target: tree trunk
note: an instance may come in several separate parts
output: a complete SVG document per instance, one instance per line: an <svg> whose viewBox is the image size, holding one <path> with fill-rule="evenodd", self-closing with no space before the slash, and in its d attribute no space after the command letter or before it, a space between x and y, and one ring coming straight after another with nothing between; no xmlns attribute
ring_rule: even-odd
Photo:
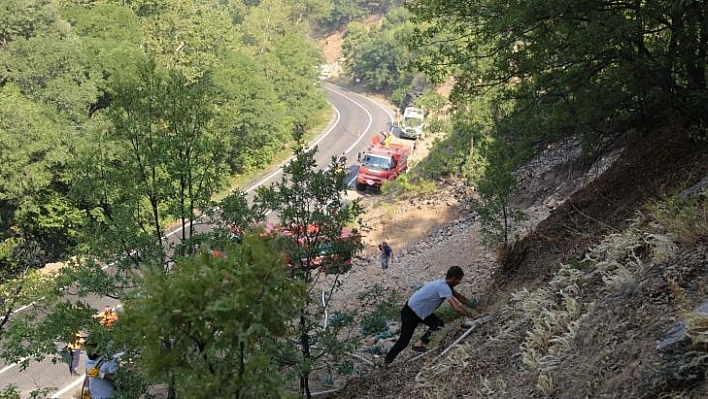
<svg viewBox="0 0 708 399"><path fill-rule="evenodd" d="M307 321L305 315L305 309L301 309L300 324L300 329L301 333L300 335L302 352L304 360L303 363L307 365L308 369L301 369L300 374L300 388L301 396L305 398L311 398L311 393L309 385L309 363L311 356L309 341L309 335L307 331Z"/></svg>

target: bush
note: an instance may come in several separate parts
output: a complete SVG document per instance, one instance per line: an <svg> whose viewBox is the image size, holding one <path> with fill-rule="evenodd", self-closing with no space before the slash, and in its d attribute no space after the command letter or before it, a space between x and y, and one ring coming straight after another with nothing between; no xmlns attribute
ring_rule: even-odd
<svg viewBox="0 0 708 399"><path fill-rule="evenodd" d="M391 335L388 325L388 321L392 319L397 319L400 306L397 304L397 293L394 291L385 292L380 285L376 284L374 286L358 295L358 299L362 302L362 306L366 308L373 308L373 310L363 315L360 324L360 331L362 335L377 335L381 338Z"/></svg>
<svg viewBox="0 0 708 399"><path fill-rule="evenodd" d="M388 325L388 321L384 313L377 307L374 311L370 313L363 316L360 326L360 331L362 335L374 335L385 332L389 331Z"/></svg>
<svg viewBox="0 0 708 399"><path fill-rule="evenodd" d="M382 187L382 193L395 192L400 192L398 191L406 192L429 193L433 193L437 191L437 187L434 181L432 180L421 177L414 174L404 174L399 176L396 180L389 182L385 182Z"/></svg>

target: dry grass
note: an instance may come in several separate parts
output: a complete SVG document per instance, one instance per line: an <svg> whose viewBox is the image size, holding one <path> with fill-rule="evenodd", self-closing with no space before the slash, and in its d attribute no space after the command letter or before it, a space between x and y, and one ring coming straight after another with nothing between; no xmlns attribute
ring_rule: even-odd
<svg viewBox="0 0 708 399"><path fill-rule="evenodd" d="M652 217L656 223L656 227L676 238L681 242L687 244L691 244L708 238L708 202L704 199L686 198L686 199L675 197L655 204L652 204L648 207Z"/></svg>
<svg viewBox="0 0 708 399"><path fill-rule="evenodd" d="M488 337L489 341L508 341L523 335L519 349L520 366L535 377L535 389L539 395L552 396L557 394L556 380L577 346L584 344L577 341L580 331L598 321L592 319L596 302L617 296L626 297L636 291L651 268L676 256L680 244L701 237L706 226L702 219L693 217L673 218L662 213L661 221L645 215L638 215L625 231L609 235L588 251L580 265L563 265L547 285L533 290L523 289L512 293L510 303L502 310L499 328L496 335ZM508 383L501 378L469 377L469 369L479 353L479 345L461 344L437 363L424 366L417 378L423 397L436 397L452 377L466 375L467 389L477 397L500 396L507 388ZM683 312L684 306L679 306L678 312L686 314L687 325L696 348L708 348L708 315L695 312ZM669 284L676 302L689 304L678 286ZM601 292L580 288L589 286L588 282L599 277L603 284ZM693 366L708 362L708 352L704 355L690 357ZM683 210L678 214L695 215L695 211ZM654 209L668 209L664 205Z"/></svg>

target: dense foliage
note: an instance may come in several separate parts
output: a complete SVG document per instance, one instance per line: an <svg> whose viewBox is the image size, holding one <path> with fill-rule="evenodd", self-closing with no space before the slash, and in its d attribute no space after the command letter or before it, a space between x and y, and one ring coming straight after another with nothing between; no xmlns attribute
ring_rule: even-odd
<svg viewBox="0 0 708 399"><path fill-rule="evenodd" d="M340 30L347 26L349 23L363 19L372 14L381 14L386 13L389 9L401 6L403 0L334 0L332 1L322 1L322 3L330 3L327 12L316 17L317 27L323 31L331 31Z"/></svg>
<svg viewBox="0 0 708 399"><path fill-rule="evenodd" d="M555 0L540 2L517 1L513 2L480 1L472 3L449 0L421 1L406 2L415 22L415 34L408 36L408 47L418 51L412 63L435 83L454 78L455 86L450 99L455 110L453 134L446 140L457 148L447 173L463 172L478 188L498 218L509 216L503 199L514 189L508 184L498 184L501 180L513 182L509 173L538 149L550 143L573 137L580 138L589 150L597 150L613 136L631 127L646 131L661 120L672 119L694 125L705 133L705 110L708 104L706 57L708 53L708 6L701 2L689 1L616 2Z"/></svg>
<svg viewBox="0 0 708 399"><path fill-rule="evenodd" d="M163 221L165 217L181 219L203 205L211 192L219 189L230 176L266 165L276 153L293 140L292 133L312 128L326 104L314 83L321 56L307 36L309 24L298 4L277 0L257 2L160 1L10 1L0 7L0 17L4 22L0 32L0 254L0 273L6 278L21 272L26 265L38 266L63 257L83 241L80 233L88 226L94 235L96 221L120 210L114 202L126 199L113 188L98 184L119 174L127 180L149 170L156 173L145 197ZM161 202L171 195L166 190L181 191L184 203ZM180 148L172 144L191 139L197 139ZM178 182L172 187L156 187L168 181ZM187 179L202 179L189 188ZM189 159L204 163L200 167L189 163ZM136 191L131 201L142 201ZM154 236L164 225L153 227ZM155 140L152 147L142 140ZM181 87L188 87L186 93L178 93ZM190 103L197 95L202 101Z"/></svg>
<svg viewBox="0 0 708 399"><path fill-rule="evenodd" d="M380 20L372 24L367 24L357 21L349 23L343 37L344 41L342 47L345 62L344 67L347 74L371 91L388 93L394 103L400 103L407 92L413 89L422 89L424 82L422 75L411 69L411 61L417 52L415 48L407 47L407 37L414 33L414 24L410 21L411 14L402 7L395 7L387 11Z"/></svg>
<svg viewBox="0 0 708 399"><path fill-rule="evenodd" d="M508 3L480 2L462 7L455 1L412 1L410 7L419 19L429 25L419 25L414 43L430 49L427 56L418 59L418 65L437 79L450 73L456 77L455 99L462 100L480 95L493 86L504 88L497 95L500 101L512 102L515 106L504 115L506 133L542 137L565 136L576 133L590 134L606 132L621 122L640 121L648 123L668 108L696 118L705 107L706 95L706 6L699 2L575 2L564 0Z"/></svg>
<svg viewBox="0 0 708 399"><path fill-rule="evenodd" d="M136 366L130 395L144 392L147 383L165 383L170 396L257 396L285 388L279 375L267 373L266 363L293 369L297 379L313 364L283 351L282 344L293 332L286 323L301 316L308 306L295 276L286 275L282 257L285 244L276 239L269 256L260 242L221 245L229 261L204 257L201 252L229 236L223 227L206 233L195 228L198 223L212 223L230 204L246 205L243 193L235 193L220 204L213 203L213 193L226 188L231 177L268 165L274 155L319 124L326 104L316 84L316 67L322 57L306 34L310 30L306 11L318 2L257 1L67 1L10 1L0 9L0 17L6 22L0 33L0 285L0 337L3 341L3 358L10 362L22 361L23 367L57 353L56 342L69 342L79 327L86 330L108 350L121 344L128 361ZM123 322L110 331L96 322L88 297L120 299L127 312ZM341 224L351 222L354 214L340 200L341 177L329 173L329 180L319 180L327 203L340 203L338 221L340 228L325 228L329 237L342 233ZM218 325L219 310L202 306L243 304L243 312L256 311L247 301L257 295L262 311ZM165 319L163 323L146 324L156 310L174 307L176 298L181 301L180 309L194 311L185 319ZM225 297L225 291L201 292L225 272L238 277ZM69 260L68 265L52 277L31 270L51 260ZM177 220L181 224L179 244L170 244L165 236L167 225ZM208 346L192 339L205 331L223 338ZM246 206L233 211L231 221L252 219ZM194 289L196 297L165 297L160 293ZM191 379L192 368L207 367L211 374L198 381ZM335 329L323 333L321 340L337 341ZM35 305L11 318L13 310L30 302ZM161 357L162 351L171 349L182 357ZM233 376L232 385L215 386L221 379ZM223 362L222 356L232 349L233 361ZM346 247L331 250L353 252L358 244ZM201 364L190 356L198 352ZM271 336L272 346L261 338Z"/></svg>
<svg viewBox="0 0 708 399"><path fill-rule="evenodd" d="M288 278L281 253L273 243L256 236L248 236L240 244L226 243L216 257L210 250L178 261L173 272L167 275L160 272L147 273L143 284L144 296L130 302L120 323L125 334L118 334L126 348L136 355L137 367L153 381L169 381L170 376L174 375L176 396L188 398L243 397L287 397L287 387L292 378L279 364L279 359L286 356L290 347L288 322L303 299L303 286Z"/></svg>

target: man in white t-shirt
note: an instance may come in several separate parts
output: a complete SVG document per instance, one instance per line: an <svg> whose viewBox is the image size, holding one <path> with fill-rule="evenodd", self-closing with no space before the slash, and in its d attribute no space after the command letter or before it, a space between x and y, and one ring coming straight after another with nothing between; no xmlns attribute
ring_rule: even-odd
<svg viewBox="0 0 708 399"><path fill-rule="evenodd" d="M115 389L113 378L118 369L118 364L114 358L103 356L98 353L96 343L86 342L86 378L84 382L84 388L88 388L91 399L107 399L113 396Z"/></svg>
<svg viewBox="0 0 708 399"><path fill-rule="evenodd" d="M464 305L471 308L476 306L453 288L458 285L464 276L462 269L458 265L448 268L445 279L441 279L429 282L412 295L401 311L401 332L397 341L385 357L385 364L390 364L402 350L407 347L418 324L422 322L429 327L425 334L421 337L420 342L413 346L413 350L420 351L426 351L425 347L429 342L431 334L444 326L444 322L433 313L446 299L458 314L471 318L475 317L462 306Z"/></svg>

